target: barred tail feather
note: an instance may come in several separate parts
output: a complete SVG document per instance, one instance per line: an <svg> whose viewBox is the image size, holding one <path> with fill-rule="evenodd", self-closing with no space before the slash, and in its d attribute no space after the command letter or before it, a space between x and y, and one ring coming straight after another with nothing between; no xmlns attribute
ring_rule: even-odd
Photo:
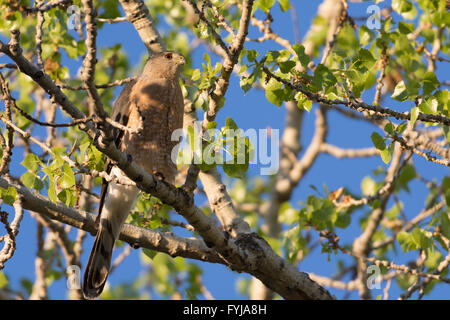
<svg viewBox="0 0 450 320"><path fill-rule="evenodd" d="M102 219L101 226L98 232L89 258L84 277L83 292L86 299L93 299L99 296L103 290L105 284L109 273L112 254L115 241L116 240L113 234L110 230L110 226L109 221ZM109 227L104 228L104 224Z"/></svg>
<svg viewBox="0 0 450 320"><path fill-rule="evenodd" d="M130 211L134 205L139 189L135 186L129 185L123 185L110 182L105 197L104 205L100 209L100 220L98 232L85 271L84 277L83 292L86 299L93 299L99 296L103 290L110 270L111 259L115 241L119 238L121 229ZM118 177L125 177L118 167L113 167L111 173Z"/></svg>

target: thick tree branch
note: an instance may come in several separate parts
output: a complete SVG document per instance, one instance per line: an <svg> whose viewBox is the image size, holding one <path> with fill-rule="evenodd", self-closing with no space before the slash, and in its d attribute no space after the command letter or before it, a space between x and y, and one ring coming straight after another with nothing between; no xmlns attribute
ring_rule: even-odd
<svg viewBox="0 0 450 320"><path fill-rule="evenodd" d="M224 261L211 249L206 246L203 241L192 238L185 238L174 235L170 233L163 233L127 224L125 224L119 239L132 245L136 245L145 248L169 254L174 257L178 256L216 263L224 263ZM45 197L14 183L10 183L3 178L0 178L0 187L5 188L12 187L16 188L22 199L22 204L24 209L36 212L50 219L58 221L92 233L96 233L95 216L87 212L68 207L61 203L54 203Z"/></svg>
<svg viewBox="0 0 450 320"><path fill-rule="evenodd" d="M154 26L153 20L144 2L140 0L119 0L120 3L125 12L128 21L133 24L150 55L154 52L161 52L165 50L165 46L157 30Z"/></svg>
<svg viewBox="0 0 450 320"><path fill-rule="evenodd" d="M404 166L411 156L411 152L401 163L402 152L398 145L395 146L393 158L387 172L385 180L388 187L386 192L380 199L380 206L372 211L366 226L362 234L353 241L353 251L357 257L357 283L359 292L362 299L371 299L370 291L367 286L367 267L366 260L362 257L368 257L370 250L370 243L384 215L387 203L392 191L394 188L396 180Z"/></svg>
<svg viewBox="0 0 450 320"><path fill-rule="evenodd" d="M101 100L94 83L95 75L95 69L97 61L96 55L97 51L96 45L97 27L95 19L97 14L92 0L84 0L82 1L85 13L86 31L87 36L86 39L86 44L87 52L83 61L83 69L81 77L88 94L89 99L90 115L96 114L100 119L104 119L108 116L103 107Z"/></svg>

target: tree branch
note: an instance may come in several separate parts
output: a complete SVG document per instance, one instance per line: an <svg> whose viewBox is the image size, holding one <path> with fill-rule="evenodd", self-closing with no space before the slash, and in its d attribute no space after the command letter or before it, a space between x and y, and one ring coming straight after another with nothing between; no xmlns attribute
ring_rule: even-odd
<svg viewBox="0 0 450 320"><path fill-rule="evenodd" d="M171 255L172 257L179 256L215 263L225 263L214 251L206 246L203 241L193 238L185 238L174 235L170 233L164 233L127 224L125 224L123 228L119 239L133 245L165 253ZM69 207L61 203L54 203L45 197L16 184L10 183L0 176L0 187L4 188L13 187L16 189L22 198L22 204L24 209L36 212L49 218L75 227L91 233L96 233L95 215Z"/></svg>
<svg viewBox="0 0 450 320"><path fill-rule="evenodd" d="M364 102L360 102L349 100L336 99L332 100L324 98L317 93L310 92L306 90L300 85L295 85L288 81L274 74L266 67L262 66L263 71L270 77L275 79L279 82L284 84L295 92L300 92L307 96L311 101L324 104L325 105L344 105L359 112L368 111L372 111L381 116L386 116L393 117L397 119L410 120L411 116L410 112L400 112L374 105L370 105ZM428 114L419 112L417 119L426 122L438 123L450 126L450 118L437 114Z"/></svg>

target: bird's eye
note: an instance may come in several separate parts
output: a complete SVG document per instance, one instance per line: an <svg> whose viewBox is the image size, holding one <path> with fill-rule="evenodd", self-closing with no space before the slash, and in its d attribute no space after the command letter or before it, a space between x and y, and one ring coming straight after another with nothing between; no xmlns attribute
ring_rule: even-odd
<svg viewBox="0 0 450 320"><path fill-rule="evenodd" d="M165 53L165 58L169 60L171 60L173 57L172 53L167 53L166 55Z"/></svg>

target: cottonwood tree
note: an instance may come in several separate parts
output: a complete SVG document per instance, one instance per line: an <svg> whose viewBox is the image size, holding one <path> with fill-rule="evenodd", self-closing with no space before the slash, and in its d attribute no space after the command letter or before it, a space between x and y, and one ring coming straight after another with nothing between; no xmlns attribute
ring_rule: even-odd
<svg viewBox="0 0 450 320"><path fill-rule="evenodd" d="M116 179L102 170L106 158L113 160L142 191L122 233L111 277L120 270L120 264L134 248L140 250L145 270L133 283L106 288L102 298L148 297L148 292L171 298L213 298L202 279L203 267L215 262L243 275L239 291L250 298L321 299L345 298L355 290L361 299L423 297L442 283L448 291L450 179L448 175L450 132L448 78L438 70L447 67L449 14L444 0L400 0L367 2L368 11L362 16L352 16L353 1L324 0L319 4L315 18L303 16L300 1L278 0L183 1L165 0L74 1L70 0L1 0L0 82L2 95L1 126L1 206L0 297L47 299L50 282L71 280L83 265L82 252L91 246L82 244L96 232L95 216L101 179ZM110 137L113 126L127 131L108 117L114 99L121 87L137 74L121 44L126 39L117 39L117 45L99 48L98 42L108 24L128 24L134 28L149 54L168 48L182 53L189 61L183 72L186 132L192 132L196 121L200 122L201 149L214 156L226 149L229 155L239 149L244 155L243 163L210 164L203 161L180 163L176 187L168 184L160 176L147 173L116 148ZM229 85L239 82L242 96L249 91L262 93L278 112L285 111L285 126L281 128L279 169L264 177L247 172L256 143L240 136L233 145L225 130L239 128L237 121L215 122L219 113L227 114ZM369 156L379 160L366 166L366 174L359 191L343 182L333 191L318 186L327 180L318 180L301 199L293 196L309 170L317 166L317 159L327 153L327 167L337 166L343 157L363 164ZM35 273L18 288L7 281L16 270L7 267L21 247L16 245L21 234L21 218L30 214L37 228L35 241L26 244L36 247ZM339 121L347 123L350 139L341 145L352 145L351 136L363 136L374 145L366 148L346 148L331 143L329 132ZM332 256L336 263L327 274L303 273L302 263L319 251L325 261ZM418 185L426 186L425 204L405 211L403 203L417 196ZM277 27L285 22L280 17L293 18L294 26L289 36L277 33ZM301 40L297 19L312 20L310 29ZM313 136L305 144L306 119L315 118ZM68 298L83 298L76 286L68 286ZM192 54L199 53L203 56L201 64L193 64ZM400 288L400 294L389 296L391 283ZM365 127L357 133L350 128L356 121ZM217 135L208 135L208 130L217 128ZM373 286L384 289L374 295Z"/></svg>

